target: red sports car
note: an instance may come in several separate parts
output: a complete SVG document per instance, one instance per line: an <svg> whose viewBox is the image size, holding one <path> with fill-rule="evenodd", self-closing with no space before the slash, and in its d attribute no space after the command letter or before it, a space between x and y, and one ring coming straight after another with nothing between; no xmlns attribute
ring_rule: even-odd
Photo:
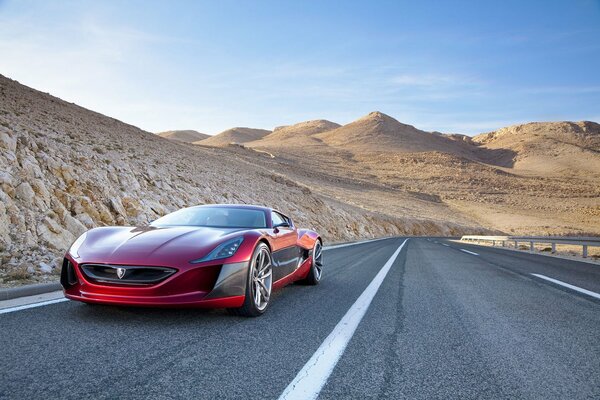
<svg viewBox="0 0 600 400"><path fill-rule="evenodd" d="M246 316L259 316L267 309L273 290L295 281L311 285L319 284L323 267L322 240L316 232L297 228L289 217L271 208L243 205L206 205L182 209L158 219L145 227L101 227L90 230L76 240L65 256L61 276L61 283L67 298L89 303L142 306L179 306L229 308L234 314Z"/></svg>

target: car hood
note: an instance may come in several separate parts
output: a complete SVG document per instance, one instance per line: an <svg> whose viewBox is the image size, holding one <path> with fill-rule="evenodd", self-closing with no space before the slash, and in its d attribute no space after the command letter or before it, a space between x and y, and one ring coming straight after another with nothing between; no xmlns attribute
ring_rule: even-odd
<svg viewBox="0 0 600 400"><path fill-rule="evenodd" d="M246 230L238 229L195 227L109 227L97 228L89 231L78 252L79 256L77 262L135 265L173 266L186 264L191 260L202 257L210 252L217 245L224 240L243 234Z"/></svg>

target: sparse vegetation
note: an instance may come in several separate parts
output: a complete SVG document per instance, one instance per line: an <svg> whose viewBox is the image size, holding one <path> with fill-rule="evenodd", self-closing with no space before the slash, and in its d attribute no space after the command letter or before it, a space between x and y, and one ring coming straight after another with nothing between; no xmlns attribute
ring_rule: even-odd
<svg viewBox="0 0 600 400"><path fill-rule="evenodd" d="M4 281L8 282L21 281L26 281L32 276L27 270L27 266L17 266L19 267L9 268L4 275Z"/></svg>

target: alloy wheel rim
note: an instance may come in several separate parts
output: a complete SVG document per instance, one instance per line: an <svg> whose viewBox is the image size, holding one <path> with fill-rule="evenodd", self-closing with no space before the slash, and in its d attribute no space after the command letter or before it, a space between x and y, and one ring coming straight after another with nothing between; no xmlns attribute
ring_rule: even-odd
<svg viewBox="0 0 600 400"><path fill-rule="evenodd" d="M322 246L320 242L317 242L315 245L313 259L313 264L315 272L315 276L317 280L321 279L323 263L323 259Z"/></svg>
<svg viewBox="0 0 600 400"><path fill-rule="evenodd" d="M254 303L257 309L261 311L267 307L270 298L272 287L272 266L270 254L266 248L261 248L260 250L253 260L252 279L252 287Z"/></svg>

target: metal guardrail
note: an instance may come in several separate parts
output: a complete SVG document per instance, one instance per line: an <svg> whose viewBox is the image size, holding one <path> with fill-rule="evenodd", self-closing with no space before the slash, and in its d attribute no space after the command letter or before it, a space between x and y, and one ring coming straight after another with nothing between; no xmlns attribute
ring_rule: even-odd
<svg viewBox="0 0 600 400"><path fill-rule="evenodd" d="M584 258L588 258L588 247L600 247L600 237L563 237L541 236L487 236L467 235L461 237L461 241L474 241L479 243L484 242L491 242L494 247L498 241L500 242L502 247L506 247L507 243L513 242L515 249L518 249L518 243L529 243L529 250L533 252L535 243L550 244L552 247L552 253L556 253L556 245L560 244L582 246L582 254Z"/></svg>

